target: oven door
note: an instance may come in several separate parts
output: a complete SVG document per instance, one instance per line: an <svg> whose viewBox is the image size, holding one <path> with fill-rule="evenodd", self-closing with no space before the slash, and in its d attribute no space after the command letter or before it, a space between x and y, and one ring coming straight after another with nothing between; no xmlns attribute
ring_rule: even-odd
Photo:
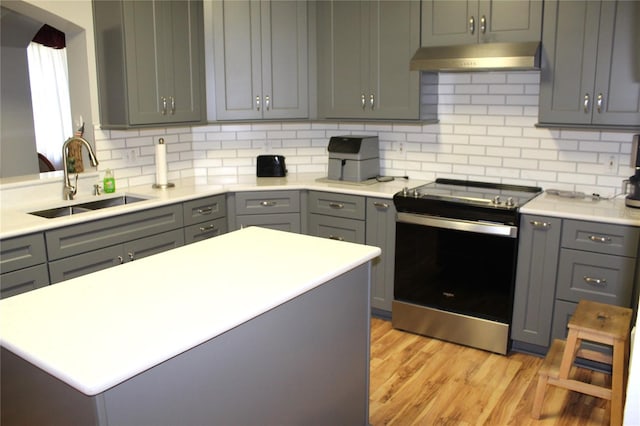
<svg viewBox="0 0 640 426"><path fill-rule="evenodd" d="M407 213L398 213L396 227L396 244L394 300L509 324L511 317L517 246L517 227L492 223L465 221Z"/></svg>

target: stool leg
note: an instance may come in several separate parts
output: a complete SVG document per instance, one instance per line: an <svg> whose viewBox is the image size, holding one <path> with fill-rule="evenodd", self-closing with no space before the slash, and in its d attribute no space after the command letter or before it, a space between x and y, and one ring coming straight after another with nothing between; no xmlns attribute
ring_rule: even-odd
<svg viewBox="0 0 640 426"><path fill-rule="evenodd" d="M612 384L611 411L610 426L618 426L622 424L624 401L624 383L626 374L625 369L625 353L626 346L624 341L616 340L613 345Z"/></svg>
<svg viewBox="0 0 640 426"><path fill-rule="evenodd" d="M576 354L580 344L580 340L577 336L578 334L575 330L570 329L568 334L562 359L560 366L559 373L559 379L568 379L569 373L575 359Z"/></svg>
<svg viewBox="0 0 640 426"><path fill-rule="evenodd" d="M546 389L548 382L548 376L544 375L539 375L538 381L535 393L532 410L531 416L535 419L539 419L540 417L543 405Z"/></svg>

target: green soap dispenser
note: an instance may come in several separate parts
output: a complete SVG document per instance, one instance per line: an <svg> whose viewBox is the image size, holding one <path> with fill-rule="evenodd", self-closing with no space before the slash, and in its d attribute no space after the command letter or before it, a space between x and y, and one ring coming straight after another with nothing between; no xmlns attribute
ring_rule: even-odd
<svg viewBox="0 0 640 426"><path fill-rule="evenodd" d="M115 183L115 179L113 173L111 169L107 169L104 176L103 183L103 188L105 193L111 193L115 192L116 187Z"/></svg>

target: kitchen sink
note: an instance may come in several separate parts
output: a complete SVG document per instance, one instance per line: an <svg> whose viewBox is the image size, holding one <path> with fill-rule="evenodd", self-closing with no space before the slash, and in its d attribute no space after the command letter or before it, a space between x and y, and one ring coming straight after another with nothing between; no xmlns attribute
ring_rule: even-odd
<svg viewBox="0 0 640 426"><path fill-rule="evenodd" d="M122 195L122 196L97 200L74 205L70 205L37 211L28 213L30 214L46 218L55 218L68 216L111 207L121 206L147 200L148 198L130 195Z"/></svg>

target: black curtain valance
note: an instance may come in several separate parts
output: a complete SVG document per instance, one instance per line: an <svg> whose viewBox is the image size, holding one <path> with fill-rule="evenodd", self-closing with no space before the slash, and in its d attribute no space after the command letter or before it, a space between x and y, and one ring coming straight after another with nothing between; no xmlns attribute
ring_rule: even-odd
<svg viewBox="0 0 640 426"><path fill-rule="evenodd" d="M65 33L60 31L55 28L46 24L43 25L35 36L32 41L52 48L59 49L65 48L66 44Z"/></svg>

